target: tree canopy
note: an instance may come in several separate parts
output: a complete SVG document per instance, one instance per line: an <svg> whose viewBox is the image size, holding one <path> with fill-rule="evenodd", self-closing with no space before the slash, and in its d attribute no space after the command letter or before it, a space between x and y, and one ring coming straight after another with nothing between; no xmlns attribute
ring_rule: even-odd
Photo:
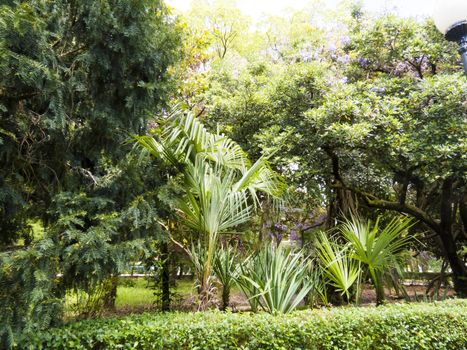
<svg viewBox="0 0 467 350"><path fill-rule="evenodd" d="M197 103L194 107L206 124L220 128L256 157L273 154L271 160L273 165L295 189L294 196L300 207L310 212L317 207L325 207L327 212L327 227L333 227L342 216L358 208L409 215L420 222L414 230L425 231L424 244L437 254L446 257L456 276L456 290L465 292L465 264L461 253L466 241L465 201L466 185L466 81L461 72L455 45L446 41L431 22L400 18L392 14L375 17L368 16L357 7L350 7L339 13L340 25L331 20L324 26L319 24L319 7L310 12L290 13L280 18L270 18L255 29L249 29L265 35L267 42L252 34L244 37L243 47L251 48L249 53L239 49L224 58L212 57L208 88L198 92Z"/></svg>
<svg viewBox="0 0 467 350"><path fill-rule="evenodd" d="M23 327L25 322L37 321L46 325L59 320L61 300L67 289L80 287L87 290L100 281L122 270L126 255L140 254L144 245L143 237L158 238L157 216L164 213L157 191L165 182L162 165L150 160L142 161L131 152L131 145L124 144L130 133L144 134L148 127L148 120L166 106L174 85L168 71L181 57L181 30L162 1L29 1L14 1L0 6L0 219L2 251L1 282L2 316L2 336L12 331L12 327Z"/></svg>
<svg viewBox="0 0 467 350"><path fill-rule="evenodd" d="M11 0L0 4L0 297L1 341L8 345L18 332L59 324L68 290L89 292L102 288L105 302L115 301L115 279L128 263L151 258L161 265L167 298L170 237L193 238L191 252L186 243L179 244L192 258L193 266L202 272L200 294L208 294L213 274L228 275L238 255L218 237L225 232L245 232L240 240L256 253L246 260L244 287L254 308L280 288L268 288L277 271L260 272L263 261L296 265L289 275L310 278L305 289L299 280L281 306L263 303L269 310L291 309L293 290L304 296L315 280L302 252L295 258L286 251L275 250L286 232L298 245L320 249L317 260L329 262L328 282L350 299L353 286L360 283L359 261L364 261L381 298L384 265L376 255L370 260L362 247L378 240L387 247L384 263L397 260L408 242L414 250L427 250L449 263L458 296L467 296L466 244L467 240L467 80L462 71L456 45L445 40L430 20L404 18L388 13L375 16L365 13L358 4L345 3L329 13L316 2L301 11L286 10L281 16L267 16L257 23L241 13L234 1L194 1L187 13L177 13L158 0L56 0ZM352 215L361 215L369 219L366 229L342 231L342 222ZM339 225L341 235L335 239L316 231L334 230ZM277 212L269 199L281 196L283 207ZM418 240L399 237L407 231ZM134 146L140 143L154 158ZM401 223L400 230L389 230L396 223Z"/></svg>

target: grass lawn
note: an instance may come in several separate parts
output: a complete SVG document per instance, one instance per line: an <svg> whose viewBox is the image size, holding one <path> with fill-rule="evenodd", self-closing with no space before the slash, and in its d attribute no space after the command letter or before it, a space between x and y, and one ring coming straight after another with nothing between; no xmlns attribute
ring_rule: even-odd
<svg viewBox="0 0 467 350"><path fill-rule="evenodd" d="M117 294L116 305L117 309L130 306L130 307L141 306L151 304L155 301L154 290L150 286L145 278L136 278L129 280L121 280L117 290ZM184 299L186 297L195 291L193 280L186 279L182 279L176 281L176 286L172 291Z"/></svg>
<svg viewBox="0 0 467 350"><path fill-rule="evenodd" d="M151 286L146 278L121 278L117 290L116 307L117 311L128 311L140 309L147 309L151 308L156 299L154 294L155 290L151 288ZM77 305L85 305L81 308L87 309L92 307L92 301L89 301L87 293L82 292L69 292L66 298L65 309L68 316L73 317L77 311ZM177 280L176 287L172 290L179 298L184 299L194 292L194 284L193 280L185 279Z"/></svg>
<svg viewBox="0 0 467 350"><path fill-rule="evenodd" d="M117 289L117 293L116 304L117 309L126 306L134 306L150 304L154 301L154 290L150 288L147 280L143 278L137 278L130 281L123 280Z"/></svg>

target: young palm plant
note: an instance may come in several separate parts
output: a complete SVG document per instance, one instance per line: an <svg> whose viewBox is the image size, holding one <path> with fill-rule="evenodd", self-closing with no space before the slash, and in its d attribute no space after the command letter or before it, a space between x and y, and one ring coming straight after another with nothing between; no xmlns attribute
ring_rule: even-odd
<svg viewBox="0 0 467 350"><path fill-rule="evenodd" d="M345 245L343 246L328 238L325 233L321 232L317 241L316 244L318 256L321 263L322 273L341 294L346 296L347 302L350 302L350 291L355 282L359 279L361 271L360 267L357 261L351 256L349 246Z"/></svg>
<svg viewBox="0 0 467 350"><path fill-rule="evenodd" d="M256 311L259 305L266 311L272 314L284 313L288 313L294 310L315 285L316 280L313 276L313 272L309 261L307 262L302 252L294 253L280 246L275 248L271 245L264 248L255 256L250 258L246 265L241 268L241 273L238 279L238 283L240 287L247 296L253 311Z"/></svg>
<svg viewBox="0 0 467 350"><path fill-rule="evenodd" d="M223 247L216 252L214 262L214 273L217 278L222 286L222 301L221 310L225 311L229 305L230 297L230 293L231 289L235 282L237 278L239 273L239 269L237 263L238 255L236 249L233 247L228 245L225 247Z"/></svg>
<svg viewBox="0 0 467 350"><path fill-rule="evenodd" d="M365 221L355 216L351 216L351 218L345 221L340 227L340 231L342 235L350 244L352 257L363 264L367 269L369 273L376 290L378 306L384 302L384 293L383 276L385 272L395 268L400 271L399 266L400 259L403 248L410 242L410 237L404 235L413 224L412 219L405 217L398 217L394 218L385 226L380 229L379 218L374 223L370 220Z"/></svg>
<svg viewBox="0 0 467 350"><path fill-rule="evenodd" d="M213 262L220 234L230 232L237 226L248 221L259 200L258 191L278 199L283 193L285 186L284 182L271 168L265 158L261 158L252 165L246 154L238 144L223 135L208 132L200 122L189 112L186 116L177 111L167 119L165 127L158 135L157 139L151 136L133 136L139 145L152 155L163 159L178 168L183 176L183 194L175 200L175 209L181 221L196 234L203 243L205 250L202 277L200 283L200 309L204 309L209 304Z"/></svg>
<svg viewBox="0 0 467 350"><path fill-rule="evenodd" d="M195 287L199 292L201 288L201 282L203 279L204 268L204 264L206 257L206 250L203 244L199 240L196 242L192 242L190 247L186 248L180 245L181 249L182 247L188 255L193 265L194 270L195 282Z"/></svg>

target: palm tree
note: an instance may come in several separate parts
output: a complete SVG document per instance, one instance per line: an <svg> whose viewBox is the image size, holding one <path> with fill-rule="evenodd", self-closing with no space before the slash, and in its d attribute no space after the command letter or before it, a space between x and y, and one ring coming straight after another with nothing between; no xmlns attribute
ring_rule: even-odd
<svg viewBox="0 0 467 350"><path fill-rule="evenodd" d="M280 198L285 188L282 178L273 171L264 156L252 164L240 146L224 135L211 133L190 113L184 115L177 111L167 118L164 130L158 134L158 139L151 136L134 136L134 138L143 149L177 167L183 175L183 194L175 200L176 211L181 221L189 228L197 233L205 248L203 271L200 283L200 309L207 307L210 298L212 267L214 257L218 242L219 234L229 232L239 225L248 221L260 200L259 191L276 199Z"/></svg>
<svg viewBox="0 0 467 350"><path fill-rule="evenodd" d="M352 257L363 264L368 270L371 279L375 287L377 296L377 305L384 303L384 293L383 276L386 271L398 267L402 251L409 241L410 237L404 235L414 223L410 218L404 217L398 217L394 218L385 226L380 229L379 218L374 223L370 220L364 221L356 216L351 216L351 218L343 223L340 227L340 231L342 235L350 244Z"/></svg>

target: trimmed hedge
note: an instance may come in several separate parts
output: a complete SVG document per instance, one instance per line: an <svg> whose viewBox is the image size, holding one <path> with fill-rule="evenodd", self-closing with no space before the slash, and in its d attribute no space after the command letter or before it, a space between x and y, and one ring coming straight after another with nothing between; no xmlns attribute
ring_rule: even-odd
<svg viewBox="0 0 467 350"><path fill-rule="evenodd" d="M97 319L73 323L66 326L25 336L16 347L20 349L195 349L377 349L456 349L467 349L467 300L450 300L450 301L425 304L403 304L378 307L348 307L317 310L298 311L288 315L272 316L265 313L256 314L244 313L237 314L216 312L192 313L143 314L118 318Z"/></svg>

